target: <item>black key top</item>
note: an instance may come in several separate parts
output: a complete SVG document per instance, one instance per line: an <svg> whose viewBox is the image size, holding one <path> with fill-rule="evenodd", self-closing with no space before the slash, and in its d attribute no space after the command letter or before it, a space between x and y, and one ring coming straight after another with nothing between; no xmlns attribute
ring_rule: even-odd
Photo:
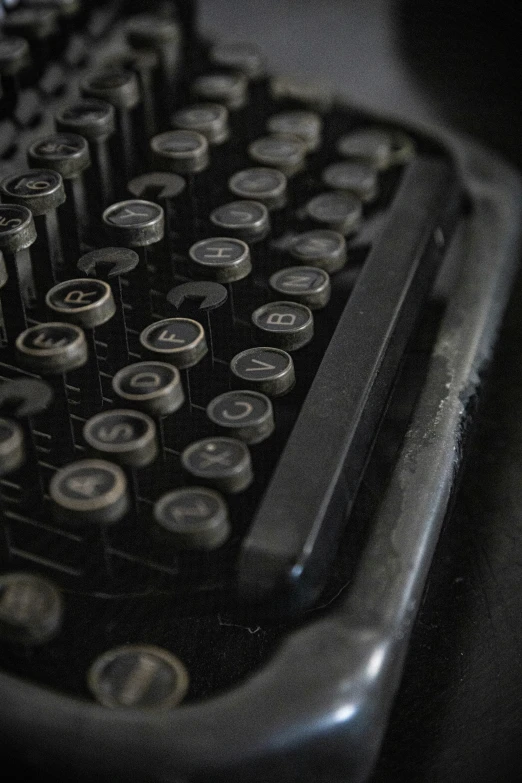
<svg viewBox="0 0 522 783"><path fill-rule="evenodd" d="M204 330L200 323L191 319L183 318L172 318L156 322L144 329L140 336L140 343L152 359L166 361L180 369L185 369L195 366L206 354L208 350Z"/></svg>
<svg viewBox="0 0 522 783"><path fill-rule="evenodd" d="M307 151L306 143L296 136L281 134L274 134L256 140L249 145L248 152L252 160L263 166L276 168L282 171L287 177L291 177L297 173L303 168Z"/></svg>
<svg viewBox="0 0 522 783"><path fill-rule="evenodd" d="M334 189L351 192L359 198L365 203L375 200L378 194L378 176L375 168L365 163L356 161L346 161L334 163L325 168L322 174L322 179L324 184Z"/></svg>
<svg viewBox="0 0 522 783"><path fill-rule="evenodd" d="M215 103L201 103L185 107L177 111L172 117L172 123L174 127L180 129L197 131L206 137L209 144L214 145L218 145L223 143L228 140L230 134L229 123L229 114L227 109L224 105Z"/></svg>
<svg viewBox="0 0 522 783"><path fill-rule="evenodd" d="M67 527L75 527L87 525L111 525L120 521L128 511L130 504L125 473L119 466L105 460L87 459L69 464L57 471L50 482L49 491L53 505L53 514L57 521Z"/></svg>
<svg viewBox="0 0 522 783"><path fill-rule="evenodd" d="M270 210L282 208L286 204L287 181L286 177L279 169L257 167L236 172L229 180L229 188L234 195L244 199L254 199L262 203Z"/></svg>
<svg viewBox="0 0 522 783"><path fill-rule="evenodd" d="M314 325L313 316L309 308L296 302L272 302L258 308L252 315L252 322L257 331L259 340L263 344L268 343L287 351L295 351L305 346L312 340L314 332Z"/></svg>
<svg viewBox="0 0 522 783"><path fill-rule="evenodd" d="M88 686L95 699L104 706L110 708L128 708L150 710L165 710L173 708L182 701L188 689L189 679L185 668L181 661L171 653L158 647L147 645L127 645L107 651L99 657L90 667L87 677Z"/></svg>
<svg viewBox="0 0 522 783"><path fill-rule="evenodd" d="M351 507L377 426L405 347L439 263L441 250L433 239L433 231L440 223L440 213L456 196L457 188L444 161L418 159L406 170L394 202L393 215L375 242L346 306L249 532L243 542L240 563L240 589L244 596L257 601L275 597L279 591L297 606L309 603L320 592L348 511ZM325 414L325 405L336 412L335 416ZM302 482L303 475L311 478L309 482Z"/></svg>
<svg viewBox="0 0 522 783"><path fill-rule="evenodd" d="M320 115L315 112L300 110L302 111L288 111L277 114L270 117L267 124L267 130L272 134L288 134L296 136L304 142L308 153L315 151L321 145L321 136L323 123Z"/></svg>
<svg viewBox="0 0 522 783"><path fill-rule="evenodd" d="M178 369L170 364L152 361L136 363L123 368L114 376L112 383L113 389L120 399L139 408L154 417L164 417L177 411L184 403L184 394Z"/></svg>
<svg viewBox="0 0 522 783"><path fill-rule="evenodd" d="M236 494L244 491L253 482L253 475L250 454L246 445L240 441L232 438L222 437L215 437L197 441L188 446L181 455L182 466L188 475L210 485L227 494Z"/></svg>
<svg viewBox="0 0 522 783"><path fill-rule="evenodd" d="M94 416L87 421L83 429L83 436L86 442L97 454L111 459L124 466L135 468L142 468L152 463L157 458L158 448L155 424L151 417L139 411L123 409L117 410L105 411Z"/></svg>
<svg viewBox="0 0 522 783"><path fill-rule="evenodd" d="M329 275L323 270L305 266L285 268L273 274L269 280L270 287L278 294L305 305L312 310L321 309L328 304L331 293L331 287Z"/></svg>
<svg viewBox="0 0 522 783"><path fill-rule="evenodd" d="M58 589L51 581L40 576L27 573L8 573L0 575L0 637L14 643L31 647L45 645L58 634L62 625L64 609L61 595Z"/></svg>
<svg viewBox="0 0 522 783"><path fill-rule="evenodd" d="M212 550L218 548L228 539L231 533L231 528L227 506L222 496L213 490L202 487L184 487L170 492L162 496L156 503L154 507L154 518L163 531L168 531L168 540L173 542L178 548Z"/></svg>
<svg viewBox="0 0 522 783"><path fill-rule="evenodd" d="M208 141L204 135L194 130L175 130L165 132L154 137L150 143L156 165L160 170L180 174L197 174L209 166Z"/></svg>
<svg viewBox="0 0 522 783"><path fill-rule="evenodd" d="M36 240L36 231L32 214L27 208L17 205L0 205L0 248L5 266L5 272L2 276L4 281L1 291L1 298L4 327L9 344L13 346L20 332L26 328L25 303L27 296L27 288L32 284L26 279L30 272L30 261L28 265L27 250ZM21 276L25 271L25 279Z"/></svg>
<svg viewBox="0 0 522 783"><path fill-rule="evenodd" d="M43 295L56 281L63 263L62 243L60 235L57 210L66 200L63 180L58 172L47 169L29 171L6 178L1 185L2 196L5 202L14 203L27 207L32 213L36 230L36 238L34 248L34 259L32 270L37 296L41 299Z"/></svg>
<svg viewBox="0 0 522 783"><path fill-rule="evenodd" d="M266 396L258 392L241 390L227 392L213 399L207 407L207 415L224 433L233 435L247 444L255 444L266 440L273 432L275 428L272 404Z"/></svg>
<svg viewBox="0 0 522 783"><path fill-rule="evenodd" d="M238 379L241 386L247 386L272 397L278 397L288 393L295 384L295 372L292 358L288 353L280 349L271 347L254 347L235 355L230 364L231 373Z"/></svg>
<svg viewBox="0 0 522 783"><path fill-rule="evenodd" d="M248 82L245 76L239 73L232 73L220 72L200 76L192 83L192 91L194 96L204 101L223 103L230 111L240 109L246 104L248 96Z"/></svg>
<svg viewBox="0 0 522 783"><path fill-rule="evenodd" d="M345 266L347 259L346 240L341 233L329 230L318 229L298 235L290 248L290 252L294 259L305 265L320 268L330 274L340 271Z"/></svg>
<svg viewBox="0 0 522 783"><path fill-rule="evenodd" d="M270 229L270 221L268 211L265 205L257 201L250 201L242 200L228 203L213 210L210 216L211 222L221 230L232 235L249 242L258 241L264 238Z"/></svg>
<svg viewBox="0 0 522 783"><path fill-rule="evenodd" d="M351 193L334 192L320 194L309 201L306 206L306 211L310 219L326 226L344 235L352 234L359 229L362 217L362 205L360 200Z"/></svg>
<svg viewBox="0 0 522 783"><path fill-rule="evenodd" d="M383 130L370 128L354 131L340 138L337 144L338 152L345 157L366 162L379 170L385 170L392 164L392 156L393 142L391 134Z"/></svg>
<svg viewBox="0 0 522 783"><path fill-rule="evenodd" d="M240 239L216 237L199 241L190 248L189 253L190 257L201 273L221 283L231 283L245 278L252 272L252 266L250 252L248 245Z"/></svg>

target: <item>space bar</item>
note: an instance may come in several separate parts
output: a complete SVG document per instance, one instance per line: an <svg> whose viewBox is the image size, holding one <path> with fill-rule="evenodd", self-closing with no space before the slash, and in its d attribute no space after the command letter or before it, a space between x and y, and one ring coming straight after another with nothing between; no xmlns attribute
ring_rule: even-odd
<svg viewBox="0 0 522 783"><path fill-rule="evenodd" d="M441 159L417 158L405 171L385 226L370 252L348 301L281 457L251 526L242 544L238 565L239 591L245 600L259 602L279 596L288 607L302 608L315 600L323 586L354 498L400 362L442 258L442 221L452 203L456 212L457 187L449 165Z"/></svg>

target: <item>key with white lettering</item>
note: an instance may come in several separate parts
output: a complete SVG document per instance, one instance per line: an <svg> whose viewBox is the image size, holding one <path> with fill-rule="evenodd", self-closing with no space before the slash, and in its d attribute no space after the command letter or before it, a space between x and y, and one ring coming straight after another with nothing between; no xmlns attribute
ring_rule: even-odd
<svg viewBox="0 0 522 783"><path fill-rule="evenodd" d="M346 264L347 258L346 241L344 236L338 232L326 229L318 229L299 234L290 248L290 253L295 260L302 264L319 268L331 274L341 270Z"/></svg>
<svg viewBox="0 0 522 783"><path fill-rule="evenodd" d="M68 464L55 473L50 483L49 492L53 506L53 515L57 521L67 527L77 527L94 524L103 526L115 524L125 516L130 506L127 482L124 470L114 463L98 459L87 459Z"/></svg>
<svg viewBox="0 0 522 783"><path fill-rule="evenodd" d="M90 157L89 146L85 138L73 133L59 133L48 136L33 143L28 149L28 162L31 167L42 169L50 169L60 174L63 180L66 199L60 215L65 262L70 266L74 265L81 252L81 242L85 241L88 218L84 172L90 165Z"/></svg>
<svg viewBox="0 0 522 783"><path fill-rule="evenodd" d="M36 294L40 303L44 294L57 280L63 264L62 242L59 229L58 210L65 202L65 192L63 180L59 173L50 169L29 170L20 174L12 175L3 180L0 187L3 201L27 207L32 213L36 231L36 238L33 252L35 260L32 265L32 273L36 289Z"/></svg>
<svg viewBox="0 0 522 783"><path fill-rule="evenodd" d="M275 168L259 167L254 168L244 169L233 174L228 183L230 191L236 196L243 199L254 199L264 204L270 210L280 209L286 205L287 179L284 173Z"/></svg>
<svg viewBox="0 0 522 783"><path fill-rule="evenodd" d="M228 494L237 494L248 488L253 480L252 466L249 449L242 441L228 437L205 438L190 444L183 452L181 456L182 466L187 475Z"/></svg>
<svg viewBox="0 0 522 783"><path fill-rule="evenodd" d="M267 207L259 201L251 200L240 200L225 204L213 210L210 216L211 222L226 235L232 236L250 242L258 241L264 238L270 230L270 221Z"/></svg>
<svg viewBox="0 0 522 783"><path fill-rule="evenodd" d="M24 286L21 272L30 262L29 249L36 239L36 230L31 212L25 207L17 205L0 205L0 251L3 257L3 262L0 266L0 284L3 324L9 346L13 347L20 332L27 327L25 312L26 303L24 295Z"/></svg>
<svg viewBox="0 0 522 783"><path fill-rule="evenodd" d="M158 526L155 532L162 532L167 542L172 542L181 549L193 549L212 550L218 548L230 537L231 529L227 505L223 497L215 491L204 487L191 486L173 490L160 497L154 507L154 518Z"/></svg>
<svg viewBox="0 0 522 783"><path fill-rule="evenodd" d="M207 407L207 417L225 434L232 435L250 445L259 443L267 439L273 432L275 427L272 404L266 395L254 391L239 390L227 392L213 399Z"/></svg>
<svg viewBox="0 0 522 783"><path fill-rule="evenodd" d="M82 380L89 392L85 396L87 404L87 415L91 415L103 406L103 394L98 361L98 352L95 336L96 328L108 322L115 313L116 307L110 286L105 281L89 278L80 278L57 284L46 294L46 305L54 317L81 326L84 331L88 347L88 360Z"/></svg>
<svg viewBox="0 0 522 783"><path fill-rule="evenodd" d="M141 345L150 359L168 362L179 369L185 370L185 389L189 406L192 407L189 368L193 367L208 353L208 348L204 329L200 323L192 319L184 318L172 318L153 323L141 332L140 339Z"/></svg>
<svg viewBox="0 0 522 783"><path fill-rule="evenodd" d="M135 251L139 257L139 262L133 274L133 283L129 292L133 309L137 321L136 328L142 327L151 320L152 310L149 291L150 287L148 268L148 264L152 262L154 250L159 257L161 255L165 229L164 211L160 205L146 200L134 199L116 203L107 208L103 214L103 220L111 237L119 244Z"/></svg>
<svg viewBox="0 0 522 783"><path fill-rule="evenodd" d="M251 319L260 341L272 344L287 351L295 351L305 346L312 340L314 332L314 323L313 316L309 308L302 304L288 301L289 302L275 302L264 305L252 313Z"/></svg>
<svg viewBox="0 0 522 783"><path fill-rule="evenodd" d="M355 233L359 229L362 218L362 203L359 198L352 193L340 191L322 193L314 197L306 204L305 209L307 215L311 220L345 236Z"/></svg>
<svg viewBox="0 0 522 783"><path fill-rule="evenodd" d="M224 104L230 111L241 109L247 101L248 95L248 80L244 74L237 72L229 72L221 71L208 74L204 74L196 78L192 85L192 92L195 97L204 101L210 101Z"/></svg>
<svg viewBox="0 0 522 783"><path fill-rule="evenodd" d="M54 403L50 411L51 457L60 464L74 454L75 443L66 384L66 373L81 367L87 363L88 357L87 342L83 330L74 324L52 322L31 327L20 334L16 341L17 356L21 365L30 371L47 377L54 393Z"/></svg>
<svg viewBox="0 0 522 783"><path fill-rule="evenodd" d="M219 145L228 140L230 134L229 123L229 114L226 106L218 103L205 103L203 102L182 108L175 112L172 118L172 123L174 127L179 129L196 131L205 136L209 144L214 145Z"/></svg>
<svg viewBox="0 0 522 783"><path fill-rule="evenodd" d="M241 352L235 356L230 363L230 369L235 379L237 385L253 389L270 397L280 397L290 392L295 384L295 371L292 358L286 351L273 347L254 347Z"/></svg>
<svg viewBox="0 0 522 783"><path fill-rule="evenodd" d="M270 287L278 296L282 296L305 305L312 310L322 309L327 305L330 298L331 290L330 278L327 272L321 269L305 266L291 267L282 269L272 275L269 280Z"/></svg>
<svg viewBox="0 0 522 783"><path fill-rule="evenodd" d="M261 166L272 167L280 170L289 178L295 175L304 167L307 150L305 142L296 135L286 134L273 134L268 136L259 138L249 145L248 152L251 159Z"/></svg>

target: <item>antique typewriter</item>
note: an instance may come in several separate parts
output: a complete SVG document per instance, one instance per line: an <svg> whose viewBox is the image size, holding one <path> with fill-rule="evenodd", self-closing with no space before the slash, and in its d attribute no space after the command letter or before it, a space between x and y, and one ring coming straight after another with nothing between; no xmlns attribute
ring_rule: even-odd
<svg viewBox="0 0 522 783"><path fill-rule="evenodd" d="M0 43L0 320L0 727L2 754L62 779L161 781L172 783L211 781L364 781L375 764L435 546L455 485L465 437L511 282L516 255L519 184L510 170L478 146L439 128L416 127L342 103L324 91L267 72L254 44L204 39L196 32L193 3L81 2L77 0L26 0L5 6Z"/></svg>

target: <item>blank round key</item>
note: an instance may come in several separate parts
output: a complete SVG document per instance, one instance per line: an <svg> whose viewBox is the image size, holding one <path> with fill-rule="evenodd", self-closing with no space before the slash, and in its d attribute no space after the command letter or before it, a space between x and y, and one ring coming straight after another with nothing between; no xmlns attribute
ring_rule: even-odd
<svg viewBox="0 0 522 783"><path fill-rule="evenodd" d="M318 148L321 142L322 122L320 115L315 112L300 110L282 112L271 116L267 123L267 130L272 134L290 134L299 137L306 145L307 152L313 152Z"/></svg>
<svg viewBox="0 0 522 783"><path fill-rule="evenodd" d="M207 407L207 414L210 420L226 433L230 434L248 444L256 444L265 440L273 433L275 425L272 405L268 397L259 392L244 390L226 392L213 399Z"/></svg>
<svg viewBox="0 0 522 783"><path fill-rule="evenodd" d="M96 459L85 459L67 465L56 472L50 482L49 491L53 506L53 515L59 523L69 527L94 524L111 525L121 520L129 510L130 504L125 473L119 466L108 461Z"/></svg>
<svg viewBox="0 0 522 783"><path fill-rule="evenodd" d="M287 351L295 351L305 346L312 340L314 332L314 325L313 316L309 308L296 302L273 302L256 309L252 315L252 322L257 331L260 341L271 344Z"/></svg>
<svg viewBox="0 0 522 783"><path fill-rule="evenodd" d="M192 91L194 95L201 100L220 103L224 104L229 110L236 110L242 108L245 104L247 100L248 82L244 74L229 72L214 73L202 75L195 79L192 85Z"/></svg>
<svg viewBox="0 0 522 783"><path fill-rule="evenodd" d="M186 369L196 365L206 354L208 350L204 330L200 323L194 320L186 318L170 318L152 324L142 331L140 338L141 345L152 358L168 362L180 369Z"/></svg>
<svg viewBox="0 0 522 783"><path fill-rule="evenodd" d="M188 689L189 678L186 669L179 659L167 651L156 646L128 644L108 651L95 660L88 672L87 680L90 691L98 702L107 708L130 708L146 710L160 710L173 708L182 701Z"/></svg>
<svg viewBox="0 0 522 783"><path fill-rule="evenodd" d="M23 431L19 424L10 419L0 418L0 477L15 471L24 463L25 455Z"/></svg>
<svg viewBox="0 0 522 783"><path fill-rule="evenodd" d="M286 134L272 134L272 135L260 138L251 143L248 148L249 157L260 165L279 169L289 178L301 170L304 166L307 149L305 142L297 136Z"/></svg>
<svg viewBox="0 0 522 783"><path fill-rule="evenodd" d="M241 386L247 386L271 397L279 397L289 393L295 384L295 371L292 358L286 351L272 347L254 347L241 352L232 358L230 365L231 371Z"/></svg>
<svg viewBox="0 0 522 783"><path fill-rule="evenodd" d="M347 257L346 240L341 233L325 229L319 229L299 234L290 249L290 253L294 259L305 265L319 268L331 274L341 270L346 265Z"/></svg>
<svg viewBox="0 0 522 783"><path fill-rule="evenodd" d="M376 169L366 163L357 161L342 161L330 165L325 168L322 174L322 179L324 184L334 189L353 193L365 203L373 201L378 196L378 177Z"/></svg>
<svg viewBox="0 0 522 783"><path fill-rule="evenodd" d="M320 194L309 201L306 206L306 213L312 220L326 225L330 228L344 235L348 235L357 231L360 226L362 215L362 204L359 198L350 193L339 192L335 191Z"/></svg>
<svg viewBox="0 0 522 783"><path fill-rule="evenodd" d="M248 245L240 239L215 237L197 242L189 248L189 256L203 274L220 283L231 283L243 279L249 275L252 270L250 251Z"/></svg>
<svg viewBox="0 0 522 783"><path fill-rule="evenodd" d="M172 117L172 123L174 127L179 129L196 131L205 136L209 144L216 145L222 144L228 139L230 134L229 123L229 116L227 108L222 104L206 102L192 105L179 109Z"/></svg>
<svg viewBox="0 0 522 783"><path fill-rule="evenodd" d="M156 165L160 170L180 174L194 174L202 171L209 166L208 140L203 134L195 130L183 130L179 129L165 132L153 137L150 143Z"/></svg>
<svg viewBox="0 0 522 783"><path fill-rule="evenodd" d="M211 222L221 230L241 239L252 242L263 239L270 230L270 221L268 211L265 205L258 201L241 200L228 203L213 210L210 216Z"/></svg>
<svg viewBox="0 0 522 783"><path fill-rule="evenodd" d="M52 640L59 632L62 625L64 609L61 593L54 583L44 577L28 573L15 573L0 574L0 637L9 641L27 646L41 646Z"/></svg>
<svg viewBox="0 0 522 783"><path fill-rule="evenodd" d="M264 204L269 210L281 208L286 204L287 178L282 172L275 168L255 167L236 172L229 180L229 189L234 195L244 199L254 199Z"/></svg>
<svg viewBox="0 0 522 783"><path fill-rule="evenodd" d="M151 361L135 363L121 369L113 378L112 385L114 391L120 399L141 409L155 417L161 417L169 415L177 411L184 403L184 394L178 369L168 363Z"/></svg>
<svg viewBox="0 0 522 783"><path fill-rule="evenodd" d="M366 162L381 171L387 169L392 164L393 144L393 139L391 134L386 131L375 128L367 128L354 131L340 138L337 144L338 152L345 157Z"/></svg>
<svg viewBox="0 0 522 783"><path fill-rule="evenodd" d="M328 304L331 293L331 285L328 273L321 269L303 266L285 268L273 274L269 280L270 287L278 294L305 305L312 310L321 309Z"/></svg>
<svg viewBox="0 0 522 783"><path fill-rule="evenodd" d="M262 56L258 48L253 44L242 42L218 42L211 47L209 54L210 61L217 66L241 72L250 79L257 79L263 74L264 68L264 64Z"/></svg>
<svg viewBox="0 0 522 783"><path fill-rule="evenodd" d="M99 454L111 458L120 464L134 468L141 468L150 464L156 459L158 451L156 428L154 421L146 414L142 412L128 409L118 409L99 413L88 420L85 424L83 430L83 436L87 444Z"/></svg>
<svg viewBox="0 0 522 783"><path fill-rule="evenodd" d="M191 444L183 451L181 458L182 465L187 474L204 482L227 494L236 494L242 492L251 484L253 477L251 460L248 448L244 443L234 438L220 437L202 439Z"/></svg>
<svg viewBox="0 0 522 783"><path fill-rule="evenodd" d="M159 498L154 507L154 519L169 535L169 540L179 547L185 549L195 549L212 550L218 548L230 537L231 529L227 505L221 495L215 491L204 487L185 487L171 491Z"/></svg>

